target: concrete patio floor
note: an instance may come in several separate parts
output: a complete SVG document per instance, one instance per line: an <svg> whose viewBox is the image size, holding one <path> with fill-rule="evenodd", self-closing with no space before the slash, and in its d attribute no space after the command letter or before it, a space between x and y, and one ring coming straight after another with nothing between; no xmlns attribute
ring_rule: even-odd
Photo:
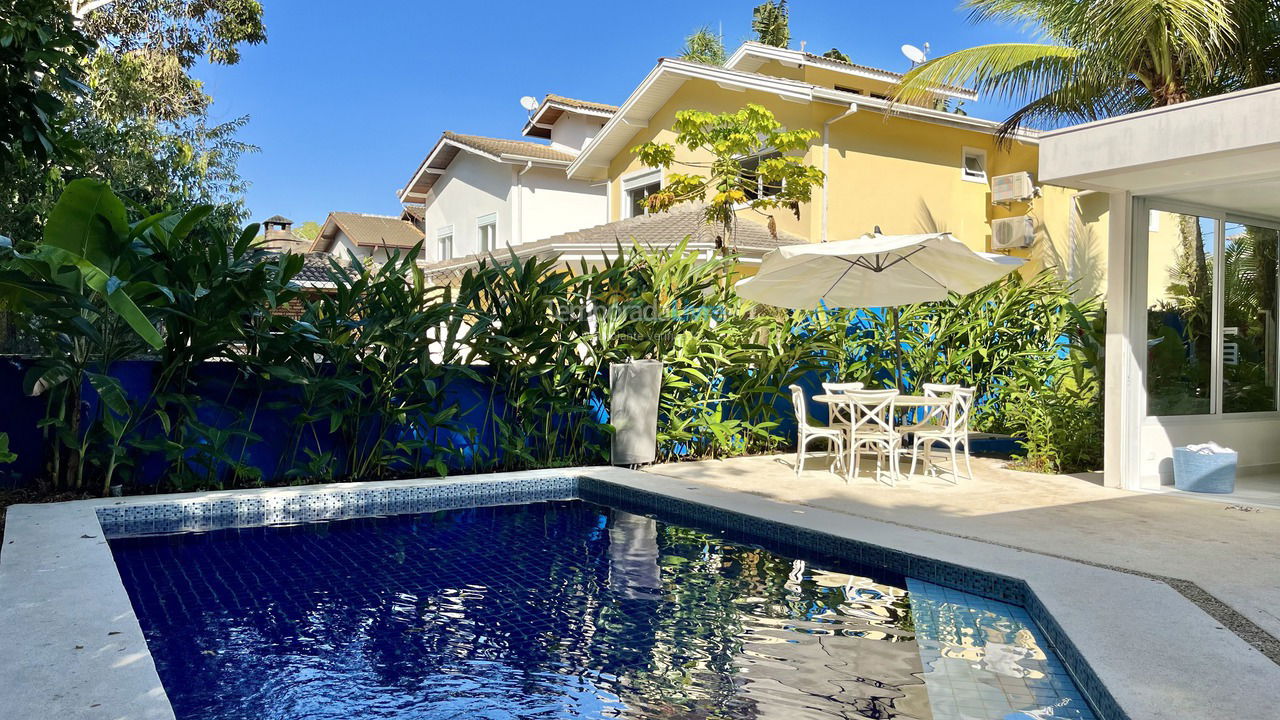
<svg viewBox="0 0 1280 720"><path fill-rule="evenodd" d="M974 479L953 484L941 478L916 475L899 481L895 488L874 481L865 462L862 476L849 483L827 469L825 457L810 458L810 468L797 477L794 472L794 454L655 465L647 471L689 482L744 492L784 501L1153 576L1165 580L1274 661L1280 661L1280 509L1244 504L1237 498L1215 503L1168 494L1140 493L1102 487L1099 478L1033 474L1005 469L1003 461L974 457ZM1098 597L1098 612L1107 612L1107 597Z"/></svg>

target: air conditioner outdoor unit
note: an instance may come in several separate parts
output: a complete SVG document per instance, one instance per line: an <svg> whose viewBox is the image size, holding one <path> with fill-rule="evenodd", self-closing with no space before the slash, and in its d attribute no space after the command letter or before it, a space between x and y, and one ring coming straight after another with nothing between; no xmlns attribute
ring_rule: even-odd
<svg viewBox="0 0 1280 720"><path fill-rule="evenodd" d="M992 240L991 244L993 250L1004 250L1030 247L1035 237L1035 223L1033 218L1029 216L994 219L992 223Z"/></svg>
<svg viewBox="0 0 1280 720"><path fill-rule="evenodd" d="M1023 172L994 176L991 180L991 195L993 204L1002 204L1025 201L1034 198L1037 192L1029 172Z"/></svg>

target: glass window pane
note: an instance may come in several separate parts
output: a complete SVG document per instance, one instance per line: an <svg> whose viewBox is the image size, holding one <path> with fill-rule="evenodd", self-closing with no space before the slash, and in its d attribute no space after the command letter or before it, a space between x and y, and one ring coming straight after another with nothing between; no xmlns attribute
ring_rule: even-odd
<svg viewBox="0 0 1280 720"><path fill-rule="evenodd" d="M1277 230L1234 223L1226 223L1223 257L1223 322L1222 345L1223 371L1223 412L1276 411Z"/></svg>
<svg viewBox="0 0 1280 720"><path fill-rule="evenodd" d="M629 217L637 217L647 214L648 210L645 200L651 195L660 189L660 183L654 183L647 185L631 189L627 193L630 212Z"/></svg>
<svg viewBox="0 0 1280 720"><path fill-rule="evenodd" d="M965 172L971 176L978 177L983 175L985 171L983 167L982 158L975 154L969 154L964 157L965 165Z"/></svg>
<svg viewBox="0 0 1280 720"><path fill-rule="evenodd" d="M1148 259L1148 350L1146 379L1148 403L1147 414L1156 416L1207 414L1214 410L1211 383L1213 362L1212 341L1213 292L1212 283L1217 221L1212 218L1161 212L1161 218L1148 224L1160 229L1149 232Z"/></svg>

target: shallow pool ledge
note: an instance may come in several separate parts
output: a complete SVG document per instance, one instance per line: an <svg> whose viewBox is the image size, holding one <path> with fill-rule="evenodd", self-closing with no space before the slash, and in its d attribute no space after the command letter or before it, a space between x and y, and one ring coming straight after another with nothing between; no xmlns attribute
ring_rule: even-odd
<svg viewBox="0 0 1280 720"><path fill-rule="evenodd" d="M585 473L600 479L774 521L793 525L1023 581L1126 715L1133 720L1207 718L1280 718L1280 667L1163 582L1031 552L873 520L809 506L797 506L746 493L729 491L675 478L608 468Z"/></svg>
<svg viewBox="0 0 1280 720"><path fill-rule="evenodd" d="M939 561L1021 581L1125 715L1136 720L1200 717L1275 718L1280 695L1280 668L1162 582L1010 548L778 501L651 474L614 468L569 468L563 469L450 478L117 498L10 507L0 556L0 683L7 717L111 720L168 719L174 716L105 539L98 511L144 506L157 512L188 503L285 508L317 493L333 500L324 507L350 512L340 499L383 489L378 497L433 494L435 489L461 482L484 483L486 491L541 478L588 478L768 521L802 528L910 554L923 562Z"/></svg>

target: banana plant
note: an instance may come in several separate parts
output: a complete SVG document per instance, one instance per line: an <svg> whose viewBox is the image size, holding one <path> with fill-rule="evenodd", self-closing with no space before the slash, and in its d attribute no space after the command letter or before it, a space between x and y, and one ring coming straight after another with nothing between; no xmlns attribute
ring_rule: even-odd
<svg viewBox="0 0 1280 720"><path fill-rule="evenodd" d="M0 285L10 305L23 311L18 316L32 336L39 339L44 352L25 375L24 388L29 394L48 397L48 412L43 424L50 447L49 476L55 487L80 491L84 486L84 457L103 418L112 417L104 426L112 436L112 458L120 444L118 416L124 391L118 380L108 373L112 365L124 357L163 345L162 333L145 311L165 303L164 289L151 281L151 261L137 253L134 245L163 217L157 216L130 225L124 204L105 183L87 178L70 182L51 212L41 242L21 251L5 240L0 245ZM86 417L82 407L82 391L87 382L101 399L94 413Z"/></svg>

